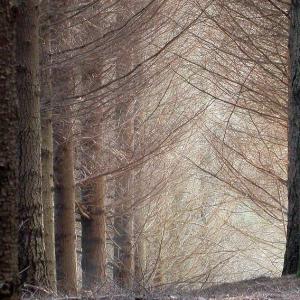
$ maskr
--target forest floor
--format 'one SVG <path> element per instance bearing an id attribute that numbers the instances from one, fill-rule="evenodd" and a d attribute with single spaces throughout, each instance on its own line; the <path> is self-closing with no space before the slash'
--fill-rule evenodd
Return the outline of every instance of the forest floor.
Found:
<path id="1" fill-rule="evenodd" d="M 288 300 L 300 300 L 300 279 L 295 276 L 286 276 L 279 278 L 275 278 L 261 277 L 253 279 L 230 283 L 225 283 L 213 286 L 205 289 L 197 290 L 193 290 L 189 292 L 182 293 L 170 292 L 160 292 L 156 294 L 151 294 L 140 296 L 135 296 L 131 293 L 125 293 L 113 291 L 106 293 L 102 291 L 99 296 L 94 295 L 74 297 L 23 297 L 23 300 L 43 299 L 52 300 L 132 300 L 219 300 L 223 299 L 230 300 L 277 300 L 281 299 Z"/>
<path id="2" fill-rule="evenodd" d="M 214 286 L 203 290 L 190 292 L 192 293 L 187 296 L 175 298 L 173 299 L 183 299 L 187 300 L 190 299 L 197 300 L 218 299 L 237 300 L 241 299 L 250 300 L 265 300 L 270 299 L 274 300 L 280 299 L 293 300 L 300 299 L 300 279 L 295 276 L 285 276 L 280 278 L 274 278 L 262 277 L 254 279 L 231 283 L 226 283 Z"/>
<path id="3" fill-rule="evenodd" d="M 300 300 L 300 279 L 295 276 L 285 276 L 280 278 L 275 278 L 263 277 L 247 280 L 237 282 L 220 284 L 201 290 L 194 290 L 188 293 L 177 294 L 173 293 L 164 296 L 160 295 L 137 298 L 134 299 L 168 300 L 219 300 L 223 299 L 230 300 L 277 300 L 281 299 L 288 300 Z"/>

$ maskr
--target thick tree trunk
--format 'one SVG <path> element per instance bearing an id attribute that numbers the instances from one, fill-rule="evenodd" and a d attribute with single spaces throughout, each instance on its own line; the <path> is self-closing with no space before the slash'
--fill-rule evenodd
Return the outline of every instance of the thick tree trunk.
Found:
<path id="1" fill-rule="evenodd" d="M 288 171 L 288 215 L 287 238 L 285 257 L 284 262 L 283 275 L 296 273 L 299 267 L 299 250 L 300 240 L 299 236 L 300 232 L 300 124 L 299 119 L 300 121 L 300 0 L 292 0 L 290 13 L 291 17 L 290 24 L 289 49 L 290 63 L 290 72 L 289 101 L 288 106 L 289 110 L 288 139 L 289 151 L 288 156 L 289 160 Z"/>
<path id="2" fill-rule="evenodd" d="M 41 38 L 41 42 L 40 46 L 41 52 L 40 60 L 41 68 L 41 101 L 42 109 L 41 107 L 42 149 L 42 192 L 43 206 L 44 222 L 46 259 L 49 283 L 49 288 L 54 291 L 56 291 L 56 273 L 55 250 L 54 218 L 53 180 L 53 139 L 52 116 L 52 93 L 50 69 L 45 67 L 49 62 L 50 41 L 48 13 L 49 7 L 48 0 L 43 0 L 41 3 L 41 8 L 44 18 L 40 21 L 44 25 L 40 28 Z"/>
<path id="3" fill-rule="evenodd" d="M 43 225 L 43 210 L 41 188 L 41 134 L 40 111 L 39 86 L 39 32 L 38 28 L 39 8 L 39 0 L 29 0 L 27 1 L 19 1 L 16 32 L 17 36 L 17 46 L 16 50 L 17 68 L 17 90 L 18 94 L 20 111 L 19 126 L 19 216 L 20 220 L 19 235 L 19 265 L 21 282 L 37 286 L 43 286 L 48 285 L 45 257 L 44 230 Z"/>
<path id="4" fill-rule="evenodd" d="M 14 17 L 12 13 L 10 1 L 3 0 L 0 5 L 0 95 L 1 93 L 0 102 L 0 172 L 0 298 L 4 300 L 15 300 L 19 298 L 17 277 L 18 273 L 17 230 L 17 132 L 17 105 L 15 71 L 15 28 Z"/>

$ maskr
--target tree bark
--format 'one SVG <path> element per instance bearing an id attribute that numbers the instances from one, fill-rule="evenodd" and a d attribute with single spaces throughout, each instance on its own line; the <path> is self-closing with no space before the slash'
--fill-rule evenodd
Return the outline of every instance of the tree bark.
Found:
<path id="1" fill-rule="evenodd" d="M 56 249 L 57 288 L 61 292 L 70 295 L 75 295 L 77 294 L 76 245 L 75 222 L 75 194 L 74 171 L 74 162 L 73 139 L 71 136 L 64 142 L 60 140 L 55 150 L 55 165 L 54 169 L 55 183 L 55 203 L 56 207 L 55 212 L 55 229 L 56 233 L 55 237 Z M 70 127 L 68 131 L 68 126 L 64 125 L 64 130 L 59 133 L 61 134 L 65 133 L 67 137 L 71 130 Z"/>
<path id="2" fill-rule="evenodd" d="M 55 224 L 56 266 L 57 290 L 62 293 L 75 296 L 77 293 L 77 264 L 76 247 L 75 196 L 74 161 L 74 147 L 72 110 L 70 105 L 66 105 L 66 99 L 74 94 L 75 86 L 73 66 L 61 64 L 57 63 L 52 69 L 53 104 L 55 108 L 53 112 L 54 152 L 54 187 L 55 209 Z M 51 31 L 51 47 L 56 51 L 63 49 L 69 48 L 71 39 L 70 30 L 61 31 L 62 22 L 68 29 L 69 23 L 66 19 L 65 9 L 75 2 L 71 1 L 64 1 L 56 0 L 51 2 L 51 11 L 56 13 L 52 18 Z"/>
<path id="3" fill-rule="evenodd" d="M 162 285 L 163 281 L 163 275 L 162 271 L 163 269 L 161 257 L 159 257 L 157 263 L 155 271 L 154 279 L 153 280 L 154 287 L 158 287 Z"/>
<path id="4" fill-rule="evenodd" d="M 44 232 L 43 223 L 43 210 L 41 188 L 41 134 L 40 111 L 39 86 L 39 29 L 38 25 L 39 11 L 39 0 L 18 1 L 18 8 L 16 34 L 17 38 L 16 56 L 17 62 L 17 89 L 20 109 L 19 128 L 19 214 L 20 221 L 19 236 L 19 265 L 21 282 L 37 286 L 48 286 L 45 256 Z"/>
<path id="5" fill-rule="evenodd" d="M 117 206 L 115 210 L 114 223 L 115 236 L 114 239 L 115 245 L 114 254 L 115 260 L 114 275 L 114 279 L 121 287 L 128 288 L 132 288 L 132 282 L 134 273 L 133 247 L 132 243 L 133 237 L 133 217 L 131 204 L 131 200 L 128 187 L 132 184 L 130 182 L 132 177 L 129 173 L 120 176 L 116 181 L 116 199 L 122 201 L 122 204 Z"/>
<path id="6" fill-rule="evenodd" d="M 45 66 L 50 64 L 49 54 L 50 50 L 49 13 L 49 4 L 48 0 L 43 0 L 41 4 L 42 15 L 45 17 L 40 21 L 42 25 L 40 29 L 41 40 L 40 47 L 41 53 L 40 57 L 41 73 L 41 123 L 42 145 L 42 188 L 43 210 L 44 220 L 46 260 L 49 283 L 49 288 L 54 291 L 56 291 L 56 272 L 55 249 L 54 218 L 53 178 L 53 139 L 52 116 L 52 89 L 50 69 L 45 67 Z"/>
<path id="7" fill-rule="evenodd" d="M 299 265 L 299 244 L 300 240 L 299 236 L 300 232 L 300 121 L 299 123 L 300 117 L 300 0 L 292 0 L 290 13 L 291 17 L 290 22 L 289 45 L 290 73 L 289 98 L 288 107 L 288 158 L 289 162 L 288 169 L 288 215 L 287 236 L 286 249 L 284 261 L 283 275 L 296 273 Z"/>
<path id="8" fill-rule="evenodd" d="M 105 279 L 106 255 L 106 228 L 104 204 L 105 188 L 105 177 L 100 177 L 88 186 L 84 187 L 84 203 L 90 217 L 90 219 L 82 218 L 82 285 L 84 290 L 91 290 L 102 284 Z"/>
<path id="9" fill-rule="evenodd" d="M 134 200 L 137 206 L 134 212 L 134 234 L 135 238 L 134 257 L 134 281 L 136 285 L 136 291 L 140 293 L 143 292 L 144 282 L 144 264 L 145 260 L 144 241 L 144 236 L 143 234 L 145 221 L 143 211 L 141 206 L 140 208 L 140 203 L 143 199 L 144 180 L 143 179 L 143 171 L 142 167 L 135 170 L 134 179 Z M 143 156 L 145 143 L 144 138 L 144 134 L 141 109 L 142 105 L 141 103 L 141 99 L 135 100 L 135 108 L 134 131 L 134 155 L 136 160 Z"/>
<path id="10" fill-rule="evenodd" d="M 135 280 L 134 281 L 137 287 L 137 292 L 142 292 L 142 289 L 144 285 L 144 274 L 143 270 L 145 257 L 144 245 L 143 236 L 143 232 L 144 220 L 143 213 L 140 209 L 135 211 L 134 218 L 135 243 L 134 252 L 134 276 Z"/>
<path id="11" fill-rule="evenodd" d="M 92 290 L 104 283 L 106 274 L 106 227 L 105 204 L 105 194 L 106 182 L 105 177 L 102 176 L 88 183 L 82 187 L 82 202 L 90 218 L 81 217 L 82 231 L 82 287 L 86 290 Z M 99 171 L 103 164 L 103 153 L 102 149 L 103 143 L 102 116 L 102 110 L 99 106 L 95 111 L 89 113 L 85 122 L 83 125 L 82 136 L 83 141 L 82 146 L 83 153 L 82 164 L 89 174 L 94 174 Z M 100 66 L 83 67 L 82 85 L 85 90 L 90 89 L 89 82 L 91 77 L 98 78 L 101 82 L 101 73 L 102 69 L 100 63 Z"/>
<path id="12" fill-rule="evenodd" d="M 58 291 L 70 295 L 77 295 L 77 275 L 76 240 L 75 217 L 75 192 L 74 169 L 74 150 L 73 131 L 71 119 L 71 111 L 70 107 L 61 107 L 57 112 L 56 118 L 54 124 L 54 139 L 56 143 L 54 153 L 54 181 L 55 203 L 55 225 L 56 265 L 57 287 Z M 58 105 L 64 102 L 65 97 L 69 96 L 72 92 L 73 87 L 71 74 L 72 70 L 65 68 L 53 70 L 53 81 L 56 88 L 58 89 L 55 94 L 60 96 L 56 103 Z M 62 82 L 65 85 L 62 87 Z"/>
<path id="13" fill-rule="evenodd" d="M 17 135 L 18 131 L 16 86 L 15 73 L 15 20 L 10 1 L 4 0 L 0 2 L 0 92 L 1 95 L 0 100 L 0 170 L 0 298 L 6 300 L 14 300 L 19 299 L 18 282 L 17 275 L 18 277 L 17 226 L 17 150 Z"/>
<path id="14" fill-rule="evenodd" d="M 116 199 L 120 204 L 117 205 L 115 209 L 114 224 L 115 235 L 114 239 L 115 245 L 114 254 L 115 260 L 114 279 L 121 287 L 132 288 L 134 272 L 133 239 L 133 227 L 132 194 L 133 180 L 132 171 L 130 170 L 118 176 L 115 181 L 115 195 Z M 118 102 L 116 106 L 116 115 L 118 131 L 117 136 L 119 149 L 125 158 L 121 163 L 125 165 L 132 159 L 133 147 L 133 117 L 131 111 L 132 102 L 131 100 L 129 91 L 125 89 L 117 100 Z M 123 47 L 119 51 L 116 63 L 116 68 L 117 78 L 128 72 L 131 65 L 131 53 L 130 55 L 129 44 L 128 47 Z"/>

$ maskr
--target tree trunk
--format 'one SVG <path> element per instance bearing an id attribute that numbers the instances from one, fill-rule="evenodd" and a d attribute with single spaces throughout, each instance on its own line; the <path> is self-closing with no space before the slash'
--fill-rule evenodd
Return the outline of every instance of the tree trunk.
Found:
<path id="1" fill-rule="evenodd" d="M 76 247 L 75 196 L 74 161 L 74 149 L 73 126 L 72 110 L 70 106 L 66 104 L 66 99 L 74 94 L 75 86 L 73 66 L 58 63 L 52 69 L 53 104 L 55 108 L 53 117 L 54 147 L 54 180 L 55 214 L 56 275 L 57 279 L 57 288 L 59 292 L 70 295 L 77 295 L 77 264 Z M 65 9 L 75 2 L 71 1 L 64 1 L 56 0 L 51 2 L 51 11 L 56 13 L 52 19 L 51 46 L 56 52 L 70 47 L 70 42 L 71 38 L 69 29 L 61 31 L 62 22 L 68 29 L 69 23 L 66 19 Z"/>
<path id="2" fill-rule="evenodd" d="M 105 281 L 106 255 L 106 227 L 105 204 L 105 188 L 106 186 L 105 177 L 99 177 L 82 187 L 82 202 L 90 218 L 81 217 L 82 231 L 82 287 L 86 290 L 91 290 L 100 286 Z M 82 131 L 82 165 L 89 174 L 96 174 L 103 165 L 102 150 L 103 141 L 102 121 L 103 117 L 102 113 L 102 109 L 98 107 L 95 111 L 89 112 Z M 93 65 L 92 67 L 86 66 L 83 69 L 82 83 L 85 90 L 89 90 L 91 81 L 91 77 L 101 80 L 101 63 L 97 66 Z"/>
<path id="3" fill-rule="evenodd" d="M 144 285 L 144 276 L 143 269 L 145 257 L 144 249 L 143 232 L 144 220 L 143 216 L 143 212 L 142 213 L 141 209 L 135 211 L 134 218 L 135 243 L 134 254 L 134 276 L 135 280 L 134 280 L 137 287 L 137 292 L 142 292 L 142 289 Z"/>
<path id="4" fill-rule="evenodd" d="M 144 264 L 145 260 L 144 241 L 144 237 L 143 233 L 145 220 L 142 208 L 140 207 L 140 203 L 143 199 L 144 180 L 143 179 L 143 171 L 142 167 L 135 170 L 134 179 L 134 200 L 137 206 L 134 212 L 134 234 L 135 238 L 134 257 L 134 281 L 136 285 L 136 291 L 140 293 L 143 292 L 144 282 Z M 134 135 L 134 156 L 136 160 L 143 156 L 145 143 L 144 138 L 144 131 L 142 119 L 141 104 L 141 99 L 138 99 L 135 103 Z"/>
<path id="5" fill-rule="evenodd" d="M 42 151 L 42 190 L 43 208 L 44 222 L 46 259 L 49 283 L 49 288 L 54 291 L 56 291 L 56 273 L 55 250 L 54 218 L 53 180 L 53 139 L 52 116 L 52 95 L 51 78 L 50 70 L 44 67 L 50 63 L 49 57 L 50 45 L 49 22 L 49 13 L 48 15 L 49 5 L 48 0 L 43 0 L 41 3 L 41 9 L 44 16 L 46 16 L 40 22 L 44 25 L 40 28 L 41 38 L 41 43 L 40 47 L 41 51 L 40 61 L 41 67 L 41 117 Z"/>
<path id="6" fill-rule="evenodd" d="M 82 285 L 84 290 L 91 290 L 102 284 L 105 279 L 106 253 L 106 227 L 104 206 L 105 186 L 105 177 L 100 177 L 94 182 L 83 188 L 83 192 L 84 204 L 87 209 L 90 219 L 82 218 Z"/>
<path id="7" fill-rule="evenodd" d="M 300 121 L 299 123 L 300 117 L 300 0 L 292 0 L 290 13 L 291 17 L 290 23 L 289 44 L 290 74 L 288 113 L 288 156 L 289 160 L 288 171 L 288 214 L 287 237 L 286 249 L 284 262 L 283 275 L 296 273 L 299 265 L 299 250 L 300 216 Z"/>
<path id="8" fill-rule="evenodd" d="M 130 182 L 132 178 L 130 172 L 125 172 L 127 173 L 122 175 L 116 179 L 116 199 L 123 202 L 117 206 L 115 210 L 114 223 L 115 236 L 114 239 L 115 245 L 114 254 L 116 267 L 115 265 L 114 270 L 114 279 L 121 287 L 128 288 L 132 288 L 132 282 L 134 269 L 133 268 L 134 264 L 133 257 L 133 247 L 132 243 L 133 237 L 133 217 L 131 203 L 130 192 L 129 188 L 132 184 Z"/>
<path id="9" fill-rule="evenodd" d="M 29 0 L 27 1 L 19 1 L 16 32 L 17 36 L 17 46 L 16 50 L 17 68 L 17 89 L 19 101 L 20 114 L 19 123 L 19 216 L 20 220 L 19 237 L 19 265 L 21 282 L 37 286 L 43 286 L 48 285 L 45 256 L 44 232 L 43 223 L 43 210 L 41 188 L 41 134 L 40 111 L 39 86 L 39 37 L 38 32 L 39 4 L 39 0 Z"/>
<path id="10" fill-rule="evenodd" d="M 17 102 L 16 94 L 15 67 L 15 27 L 14 18 L 9 0 L 3 0 L 0 6 L 0 95 L 1 93 L 0 102 L 0 172 L 0 298 L 4 300 L 15 300 L 19 298 L 17 277 L 18 273 L 17 230 L 17 155 Z"/>
<path id="11" fill-rule="evenodd" d="M 114 255 L 116 264 L 114 270 L 114 279 L 121 287 L 132 288 L 132 284 L 134 273 L 133 240 L 133 227 L 132 194 L 133 180 L 132 171 L 130 170 L 123 173 L 116 178 L 115 185 L 115 195 L 116 199 L 120 204 L 116 205 L 115 211 L 114 224 L 115 235 L 114 239 L 115 243 Z M 117 125 L 118 129 L 117 136 L 119 149 L 125 159 L 120 163 L 126 165 L 132 157 L 133 149 L 133 128 L 132 103 L 129 92 L 126 88 L 117 99 L 116 112 Z M 117 78 L 128 72 L 131 65 L 131 57 L 129 47 L 124 47 L 119 50 L 119 55 L 116 62 Z"/>
<path id="12" fill-rule="evenodd" d="M 56 143 L 54 154 L 54 181 L 55 203 L 55 225 L 56 265 L 57 287 L 58 291 L 70 295 L 77 295 L 77 271 L 76 242 L 75 211 L 75 192 L 74 169 L 74 152 L 73 131 L 71 117 L 71 110 L 69 106 L 59 108 L 57 112 L 56 119 L 54 123 L 54 139 Z M 53 81 L 56 88 L 58 89 L 55 94 L 59 96 L 56 103 L 58 105 L 64 102 L 65 97 L 69 96 L 74 88 L 72 82 L 72 70 L 65 68 L 53 70 Z M 64 86 L 60 85 L 64 82 Z"/>
<path id="13" fill-rule="evenodd" d="M 68 140 L 64 142 L 60 141 L 55 151 L 55 165 L 54 169 L 55 181 L 55 196 L 56 212 L 55 229 L 56 233 L 55 237 L 56 247 L 56 258 L 57 280 L 57 285 L 58 291 L 71 295 L 77 295 L 76 248 L 75 219 L 75 194 L 74 171 L 74 160 L 73 141 L 72 137 L 68 137 Z M 65 128 L 61 133 L 69 134 L 67 128 Z"/>
<path id="14" fill-rule="evenodd" d="M 159 257 L 157 263 L 155 271 L 155 273 L 153 281 L 154 287 L 158 287 L 162 285 L 163 281 L 163 275 L 162 271 L 163 269 L 161 257 Z"/>

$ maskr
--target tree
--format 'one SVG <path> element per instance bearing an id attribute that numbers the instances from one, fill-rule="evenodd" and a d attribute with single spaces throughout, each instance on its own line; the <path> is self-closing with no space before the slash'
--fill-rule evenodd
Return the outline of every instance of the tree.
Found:
<path id="1" fill-rule="evenodd" d="M 288 214 L 287 237 L 285 257 L 284 262 L 283 275 L 297 273 L 300 275 L 299 257 L 300 253 L 299 249 L 300 245 L 299 235 L 300 229 L 300 163 L 300 125 L 299 121 L 300 117 L 300 48 L 300 0 L 291 0 L 290 14 L 289 51 L 290 74 L 289 75 L 289 91 L 288 114 L 288 158 L 289 162 L 288 167 Z"/>
<path id="2" fill-rule="evenodd" d="M 59 114 L 59 121 L 57 118 L 54 127 L 54 137 L 56 144 L 54 152 L 54 180 L 55 202 L 55 233 L 56 255 L 57 285 L 58 290 L 70 294 L 77 294 L 76 247 L 75 222 L 75 192 L 74 169 L 74 145 L 72 125 L 70 118 L 71 112 L 69 107 L 64 107 Z M 65 69 L 53 70 L 54 82 L 59 83 L 64 82 L 67 87 L 62 93 L 62 97 L 66 97 L 72 86 L 72 79 L 70 76 L 70 70 Z"/>
<path id="3" fill-rule="evenodd" d="M 106 228 L 105 205 L 105 176 L 101 176 L 88 182 L 81 187 L 82 203 L 89 217 L 81 215 L 82 235 L 82 284 L 84 289 L 91 290 L 104 283 L 106 271 Z M 100 104 L 94 111 L 89 113 L 83 125 L 82 133 L 82 158 L 81 163 L 85 172 L 83 173 L 93 174 L 103 166 L 103 134 L 102 122 L 103 116 Z M 89 80 L 90 76 L 101 80 L 101 66 L 98 65 L 94 66 L 86 66 L 83 68 L 82 83 L 85 90 L 89 90 Z"/>
<path id="4" fill-rule="evenodd" d="M 17 188 L 18 184 L 17 177 L 17 141 L 18 125 L 17 114 L 18 110 L 16 92 L 15 63 L 15 18 L 12 6 L 9 0 L 0 2 L 0 38 L 1 42 L 0 47 L 0 91 L 1 95 L 0 106 L 0 133 L 1 137 L 0 146 L 0 298 L 6 300 L 14 300 L 19 298 L 18 291 L 18 275 L 17 222 Z"/>
<path id="5" fill-rule="evenodd" d="M 114 255 L 115 259 L 114 278 L 119 285 L 126 288 L 131 288 L 134 268 L 133 247 L 133 214 L 132 199 L 133 175 L 132 170 L 128 170 L 117 176 L 115 180 L 115 200 L 119 202 L 115 205 L 114 218 L 114 225 L 115 235 L 114 240 L 115 244 Z M 131 96 L 129 91 L 126 89 L 118 95 L 116 106 L 117 138 L 117 146 L 123 158 L 121 162 L 124 165 L 130 161 L 133 151 L 133 130 L 134 128 L 132 110 L 133 105 Z M 130 70 L 131 66 L 131 47 L 128 43 L 124 44 L 118 49 L 116 60 L 116 74 L 117 78 L 122 76 Z M 119 25 L 124 21 L 120 11 L 117 17 Z"/>
<path id="6" fill-rule="evenodd" d="M 56 264 L 57 288 L 60 292 L 70 295 L 77 295 L 77 267 L 76 244 L 75 219 L 75 190 L 74 167 L 74 145 L 72 109 L 66 99 L 73 95 L 75 90 L 74 73 L 73 67 L 65 64 L 57 64 L 57 61 L 52 68 L 53 102 L 54 107 L 53 114 L 54 152 L 54 186 L 55 208 L 55 224 Z M 68 21 L 64 23 L 64 6 L 60 0 L 51 1 L 51 10 L 56 13 L 52 20 L 52 29 L 51 33 L 52 47 L 54 52 L 58 52 L 66 48 L 70 47 L 70 31 L 68 27 Z M 66 26 L 66 30 L 60 30 L 62 23 Z M 72 1 L 66 1 L 65 5 L 71 5 Z"/>
<path id="7" fill-rule="evenodd" d="M 68 119 L 71 111 L 67 108 L 62 111 L 61 115 L 64 123 L 55 124 L 54 131 L 54 136 L 57 143 L 54 154 L 54 171 L 55 193 L 55 233 L 56 255 L 57 285 L 58 290 L 62 292 L 73 294 L 77 294 L 76 247 L 75 222 L 75 193 L 74 170 L 74 153 L 72 131 L 72 125 Z M 55 70 L 56 81 L 62 80 L 68 84 L 70 79 L 67 70 Z"/>
<path id="8" fill-rule="evenodd" d="M 143 270 L 145 259 L 143 235 L 144 226 L 145 221 L 143 217 L 143 211 L 137 209 L 134 215 L 134 236 L 135 240 L 134 251 L 134 282 L 138 291 L 142 291 L 142 287 L 144 286 L 144 270 Z"/>
<path id="9" fill-rule="evenodd" d="M 42 189 L 43 211 L 44 220 L 45 242 L 45 250 L 47 269 L 50 289 L 56 292 L 56 273 L 55 250 L 54 217 L 53 181 L 53 139 L 52 116 L 52 89 L 51 74 L 49 66 L 50 64 L 50 52 L 49 9 L 49 0 L 43 0 L 41 3 L 41 8 L 42 16 L 40 20 L 41 25 L 40 30 L 41 41 L 40 44 L 40 62 L 41 68 L 40 72 L 41 88 L 41 124 L 42 146 L 41 152 L 42 154 Z"/>
<path id="10" fill-rule="evenodd" d="M 142 288 L 144 287 L 144 270 L 145 256 L 144 241 L 144 237 L 143 233 L 145 224 L 144 213 L 141 207 L 139 207 L 139 201 L 142 197 L 144 189 L 144 184 L 143 171 L 142 167 L 134 169 L 134 195 L 133 195 L 136 206 L 134 213 L 134 281 L 137 291 L 142 292 Z M 142 99 L 136 99 L 134 107 L 135 111 L 134 126 L 134 154 L 135 158 L 141 157 L 144 150 L 144 133 L 142 119 Z"/>
<path id="11" fill-rule="evenodd" d="M 40 111 L 39 80 L 39 0 L 18 1 L 18 12 L 16 26 L 16 36 L 17 40 L 16 55 L 16 68 L 17 90 L 19 102 L 19 131 L 18 135 L 19 143 L 19 201 L 18 205 L 19 213 L 19 265 L 21 282 L 33 285 L 33 286 L 48 285 L 46 266 L 44 237 L 43 216 L 43 207 L 41 189 L 41 182 L 42 178 L 41 169 L 41 134 Z"/>

